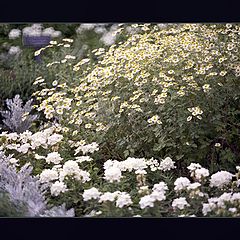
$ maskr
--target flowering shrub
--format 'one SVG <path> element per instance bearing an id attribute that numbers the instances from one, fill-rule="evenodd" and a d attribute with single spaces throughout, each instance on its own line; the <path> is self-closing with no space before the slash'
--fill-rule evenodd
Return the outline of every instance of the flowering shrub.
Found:
<path id="1" fill-rule="evenodd" d="M 34 83 L 38 84 L 41 80 L 40 89 L 34 94 L 41 103 L 36 107 L 39 112 L 43 110 L 47 119 L 58 119 L 64 126 L 69 127 L 76 138 L 90 139 L 88 141 L 97 141 L 101 146 L 102 158 L 113 157 L 119 159 L 134 155 L 144 157 L 170 156 L 177 158 L 179 166 L 195 161 L 205 164 L 210 161 L 212 170 L 218 170 L 219 165 L 234 167 L 230 162 L 238 160 L 239 149 L 236 144 L 239 139 L 237 122 L 238 116 L 238 102 L 239 94 L 238 85 L 235 81 L 237 74 L 236 62 L 238 57 L 235 50 L 237 45 L 231 42 L 238 42 L 238 25 L 215 25 L 195 24 L 169 25 L 159 31 L 159 26 L 152 26 L 147 25 L 133 25 L 133 28 L 139 29 L 138 33 L 132 34 L 126 41 L 112 45 L 107 52 L 102 48 L 93 51 L 99 60 L 96 65 L 88 57 L 76 63 L 73 56 L 66 55 L 64 59 L 58 62 L 51 62 L 52 66 L 57 65 L 61 62 L 69 66 L 67 74 L 58 75 L 52 86 L 45 87 L 43 76 Z M 114 32 L 117 34 L 126 31 L 123 27 Z M 73 74 L 70 81 L 69 71 Z M 47 47 L 53 48 L 55 46 L 51 45 Z M 69 79 L 68 84 L 65 79 Z"/>
<path id="2" fill-rule="evenodd" d="M 68 209 L 74 209 L 76 216 L 93 217 L 193 217 L 240 216 L 239 197 L 240 170 L 239 163 L 239 86 L 237 79 L 239 75 L 238 62 L 239 24 L 150 24 L 114 25 L 109 28 L 105 25 L 81 24 L 77 30 L 78 34 L 93 31 L 101 36 L 102 47 L 97 47 L 84 57 L 75 56 L 73 49 L 75 42 L 70 38 L 51 41 L 49 45 L 36 51 L 35 57 L 44 52 L 47 60 L 52 59 L 44 65 L 52 74 L 50 79 L 42 73 L 35 79 L 33 85 L 36 89 L 32 96 L 36 101 L 34 107 L 44 121 L 40 121 L 40 126 L 21 132 L 1 132 L 0 137 L 0 148 L 9 158 L 9 164 L 20 170 L 28 163 L 33 167 L 32 173 L 46 189 L 45 196 L 51 206 L 64 206 Z"/>

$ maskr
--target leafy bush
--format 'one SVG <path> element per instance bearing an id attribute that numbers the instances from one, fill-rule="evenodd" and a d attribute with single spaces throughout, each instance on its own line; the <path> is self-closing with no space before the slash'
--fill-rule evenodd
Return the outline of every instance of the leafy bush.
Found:
<path id="1" fill-rule="evenodd" d="M 95 50 L 95 56 L 99 59 L 97 63 L 84 59 L 77 63 L 73 60 L 66 61 L 68 77 L 60 71 L 62 77 L 58 82 L 54 82 L 54 87 L 42 89 L 35 94 L 41 102 L 39 111 L 44 109 L 47 119 L 55 117 L 65 126 L 78 133 L 76 138 L 84 138 L 101 143 L 102 158 L 110 156 L 117 159 L 123 159 L 128 156 L 148 157 L 169 156 L 175 157 L 179 164 L 187 164 L 193 161 L 208 165 L 211 163 L 212 170 L 217 170 L 222 166 L 235 167 L 230 162 L 239 160 L 239 129 L 238 125 L 239 115 L 239 86 L 236 80 L 238 73 L 237 61 L 238 57 L 237 44 L 239 37 L 237 24 L 231 25 L 181 24 L 183 25 L 168 25 L 162 30 L 153 25 L 133 26 L 140 29 L 126 41 L 114 44 L 104 54 L 104 49 Z M 68 76 L 73 76 L 71 82 Z M 84 126 L 79 130 L 79 125 Z M 221 144 L 216 148 L 215 144 Z M 119 30 L 125 32 L 124 28 Z M 48 91 L 51 96 L 47 95 Z M 65 107 L 61 106 L 65 103 Z"/>
<path id="2" fill-rule="evenodd" d="M 22 105 L 23 103 L 19 95 L 16 95 L 12 100 L 7 98 L 6 103 L 8 110 L 4 111 L 0 111 L 0 113 L 4 119 L 3 122 L 7 129 L 13 132 L 21 133 L 29 129 L 34 121 L 37 119 L 37 115 L 30 115 L 32 108 L 31 103 L 32 105 L 32 100 L 29 100 L 23 107 Z"/>
<path id="3" fill-rule="evenodd" d="M 34 31 L 40 31 L 39 28 L 48 29 L 51 33 L 51 28 L 63 34 L 59 37 L 51 39 L 54 40 L 58 40 L 65 37 L 76 39 L 75 44 L 71 50 L 77 58 L 77 59 L 82 58 L 93 49 L 104 45 L 104 43 L 99 41 L 102 35 L 95 33 L 94 29 L 88 30 L 83 27 L 87 24 L 32 24 L 0 24 L 0 74 L 1 78 L 0 93 L 0 101 L 3 101 L 7 98 L 13 98 L 16 94 L 20 94 L 21 98 L 25 101 L 27 101 L 35 90 L 32 84 L 35 78 L 42 74 L 46 77 L 47 81 L 53 81 L 52 76 L 51 69 L 46 67 L 47 63 L 52 59 L 52 55 L 45 56 L 46 61 L 42 61 L 42 65 L 34 60 L 34 49 L 23 46 L 22 37 L 25 28 L 33 28 L 27 31 L 34 35 Z M 77 34 L 76 30 L 80 27 L 82 26 L 82 32 Z M 103 26 L 107 25 L 107 28 L 110 28 L 112 24 L 102 24 Z M 16 31 L 20 31 L 20 33 L 16 32 L 11 35 L 10 33 L 15 30 Z M 94 24 L 96 28 L 100 24 Z"/>

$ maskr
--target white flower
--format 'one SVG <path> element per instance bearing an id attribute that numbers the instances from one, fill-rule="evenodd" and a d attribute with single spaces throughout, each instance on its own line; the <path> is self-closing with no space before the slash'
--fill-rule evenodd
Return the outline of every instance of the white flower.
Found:
<path id="1" fill-rule="evenodd" d="M 76 162 L 72 160 L 68 160 L 68 161 L 64 163 L 62 171 L 60 173 L 60 179 L 62 179 L 62 180 L 66 177 L 64 176 L 71 175 L 79 175 L 80 171 L 79 167 L 77 163 L 78 162 Z"/>
<path id="2" fill-rule="evenodd" d="M 85 30 L 90 30 L 94 29 L 94 28 L 96 24 L 88 23 L 82 23 L 84 24 L 80 24 L 79 28 L 75 31 L 78 33 L 80 33 Z"/>
<path id="3" fill-rule="evenodd" d="M 166 199 L 165 193 L 164 192 L 158 191 L 154 190 L 156 191 L 153 191 L 150 195 L 154 200 L 155 201 L 162 201 Z"/>
<path id="4" fill-rule="evenodd" d="M 117 37 L 113 35 L 113 32 L 109 31 L 111 32 L 105 32 L 101 38 L 100 41 L 102 41 L 105 45 L 109 46 L 115 43 L 116 38 Z"/>
<path id="5" fill-rule="evenodd" d="M 89 172 L 82 170 L 80 170 L 79 175 L 80 176 L 76 178 L 79 179 L 80 178 L 83 183 L 84 183 L 91 180 Z"/>
<path id="6" fill-rule="evenodd" d="M 54 170 L 48 169 L 44 169 L 40 175 L 40 182 L 43 183 L 47 183 L 53 180 L 59 179 L 58 178 L 58 172 Z"/>
<path id="7" fill-rule="evenodd" d="M 186 168 L 190 170 L 190 172 L 195 171 L 197 169 L 202 168 L 202 166 L 200 164 L 196 163 L 192 163 Z"/>
<path id="8" fill-rule="evenodd" d="M 195 172 L 195 178 L 198 180 L 202 180 L 204 178 L 209 176 L 209 170 L 205 168 L 198 168 L 200 169 L 196 169 Z"/>
<path id="9" fill-rule="evenodd" d="M 190 184 L 187 188 L 187 190 L 194 190 L 201 186 L 201 184 L 197 182 Z"/>
<path id="10" fill-rule="evenodd" d="M 60 171 L 60 175 L 59 176 L 60 180 L 64 180 L 66 176 L 73 176 L 75 179 L 80 180 L 84 183 L 90 180 L 90 174 L 86 171 L 80 169 L 77 162 L 72 160 L 68 160 L 68 161 L 64 163 L 63 167 Z"/>
<path id="11" fill-rule="evenodd" d="M 154 205 L 155 200 L 152 196 L 151 198 L 151 195 L 147 195 L 143 197 L 140 199 L 140 203 L 139 201 L 140 207 L 141 209 L 145 209 L 147 207 L 153 207 Z"/>
<path id="12" fill-rule="evenodd" d="M 81 156 L 74 158 L 77 160 L 75 161 L 81 163 L 84 162 L 88 162 L 94 160 L 90 157 L 88 156 Z"/>
<path id="13" fill-rule="evenodd" d="M 172 161 L 173 160 L 169 157 L 166 157 L 165 159 L 160 162 L 160 164 L 159 169 L 165 171 L 166 171 L 176 168 L 176 166 L 174 166 L 174 163 L 176 162 Z"/>
<path id="14" fill-rule="evenodd" d="M 125 161 L 119 162 L 120 166 L 119 164 L 121 170 L 124 171 L 128 170 L 130 173 L 133 169 L 136 170 L 142 170 L 146 168 L 147 168 L 147 164 L 144 158 L 138 158 L 128 157 Z"/>
<path id="15" fill-rule="evenodd" d="M 166 183 L 162 182 L 161 182 L 157 184 L 154 184 L 153 189 L 151 190 L 165 193 L 166 190 L 168 190 L 168 187 Z"/>
<path id="16" fill-rule="evenodd" d="M 13 29 L 9 32 L 8 37 L 9 35 L 9 39 L 15 39 L 19 37 L 20 37 L 21 33 L 21 30 L 17 29 Z"/>
<path id="17" fill-rule="evenodd" d="M 19 138 L 22 143 L 27 143 L 27 142 L 30 138 L 32 136 L 32 132 L 31 132 L 28 130 L 27 130 L 24 132 L 19 134 L 19 137 L 21 138 Z"/>
<path id="18" fill-rule="evenodd" d="M 121 171 L 119 168 L 112 166 L 114 167 L 111 167 L 105 170 L 104 175 L 104 179 L 105 179 L 110 182 L 117 181 L 119 182 L 122 176 Z"/>
<path id="19" fill-rule="evenodd" d="M 86 201 L 93 199 L 98 199 L 101 194 L 97 188 L 93 187 L 87 190 L 84 190 L 84 192 L 82 196 L 83 196 L 83 200 Z"/>
<path id="20" fill-rule="evenodd" d="M 184 197 L 179 197 L 181 198 L 177 198 L 173 200 L 172 205 L 172 206 L 174 209 L 178 209 L 183 210 L 186 206 L 190 206 L 186 200 L 186 198 Z"/>
<path id="21" fill-rule="evenodd" d="M 41 146 L 41 147 L 46 148 L 47 146 L 47 135 L 42 132 L 38 132 L 34 133 L 31 137 L 30 135 L 31 145 L 33 149 L 37 148 Z"/>
<path id="22" fill-rule="evenodd" d="M 55 31 L 53 27 L 48 27 L 50 28 L 46 28 L 42 31 L 42 35 L 47 36 L 51 36 L 54 32 Z"/>
<path id="23" fill-rule="evenodd" d="M 67 191 L 67 187 L 63 182 L 57 181 L 54 183 L 53 183 L 50 189 L 52 197 L 53 196 L 58 196 L 61 192 L 63 193 Z"/>
<path id="24" fill-rule="evenodd" d="M 44 159 L 45 159 L 45 157 L 37 154 L 34 155 L 35 159 L 39 160 Z"/>
<path id="25" fill-rule="evenodd" d="M 177 191 L 183 190 L 187 188 L 190 184 L 190 182 L 188 178 L 184 177 L 179 177 L 179 179 L 178 177 L 174 183 L 175 187 L 174 190 Z"/>
<path id="26" fill-rule="evenodd" d="M 130 206 L 128 205 L 132 204 L 132 202 L 131 198 L 129 194 L 125 192 L 123 192 L 117 195 L 116 206 L 120 208 L 123 208 L 125 206 Z"/>
<path id="27" fill-rule="evenodd" d="M 232 197 L 232 201 L 236 201 L 235 200 L 239 201 L 240 199 L 240 194 L 238 191 L 237 193 L 233 193 Z"/>
<path id="28" fill-rule="evenodd" d="M 16 141 L 18 138 L 18 134 L 14 132 L 15 133 L 11 133 L 7 134 L 7 138 L 11 140 Z"/>
<path id="29" fill-rule="evenodd" d="M 10 55 L 15 55 L 20 53 L 21 51 L 20 47 L 18 46 L 11 46 L 8 52 Z"/>
<path id="30" fill-rule="evenodd" d="M 203 205 L 202 212 L 205 217 L 209 212 L 210 212 L 216 208 L 216 204 L 214 203 L 203 203 Z"/>
<path id="31" fill-rule="evenodd" d="M 61 162 L 62 158 L 58 152 L 51 152 L 53 153 L 49 153 L 46 158 L 46 162 L 50 164 L 51 162 L 55 164 L 59 164 Z"/>
<path id="32" fill-rule="evenodd" d="M 112 193 L 110 192 L 105 192 L 107 193 L 103 193 L 100 197 L 99 202 L 102 203 L 100 202 L 104 202 L 108 201 L 113 202 L 117 196 L 118 195 L 114 192 Z"/>
<path id="33" fill-rule="evenodd" d="M 140 175 L 146 175 L 147 173 L 147 171 L 145 170 L 137 170 L 136 169 L 135 174 Z"/>
<path id="34" fill-rule="evenodd" d="M 108 159 L 110 160 L 105 161 L 104 164 L 103 168 L 106 170 L 107 169 L 115 165 L 115 162 L 119 163 L 117 162 L 119 161 Z"/>
<path id="35" fill-rule="evenodd" d="M 62 34 L 62 32 L 60 31 L 54 31 L 51 35 L 52 38 L 57 38 L 61 36 Z"/>
<path id="36" fill-rule="evenodd" d="M 237 212 L 237 208 L 233 207 L 235 208 L 230 208 L 227 210 L 233 213 Z"/>
<path id="37" fill-rule="evenodd" d="M 224 207 L 226 202 L 231 202 L 232 198 L 232 193 L 223 193 L 218 199 L 217 203 L 218 207 Z"/>
<path id="38" fill-rule="evenodd" d="M 55 133 L 53 135 L 49 136 L 47 140 L 47 144 L 52 145 L 50 146 L 54 145 L 59 142 L 63 139 L 63 136 L 59 134 Z"/>
<path id="39" fill-rule="evenodd" d="M 211 176 L 210 181 L 210 186 L 212 187 L 216 187 L 220 188 L 227 184 L 232 180 L 233 174 L 230 173 L 226 171 L 220 171 L 216 173 Z"/>
<path id="40" fill-rule="evenodd" d="M 77 155 L 80 151 L 84 152 L 82 153 L 85 154 L 89 152 L 90 153 L 92 153 L 99 150 L 99 145 L 95 142 L 93 142 L 93 143 L 85 145 L 80 145 L 75 151 L 75 155 Z"/>
<path id="41" fill-rule="evenodd" d="M 98 34 L 102 34 L 106 32 L 107 31 L 105 27 L 98 26 L 100 27 L 97 27 L 93 30 Z"/>
<path id="42" fill-rule="evenodd" d="M 29 143 L 26 143 L 22 145 L 16 150 L 19 152 L 23 153 L 27 153 L 29 149 L 31 146 Z"/>
<path id="43" fill-rule="evenodd" d="M 16 164 L 20 161 L 18 159 L 14 158 L 10 158 L 9 162 L 14 165 L 18 165 Z"/>
<path id="44" fill-rule="evenodd" d="M 210 84 L 204 84 L 202 87 L 204 92 L 208 92 L 211 88 L 210 89 Z"/>

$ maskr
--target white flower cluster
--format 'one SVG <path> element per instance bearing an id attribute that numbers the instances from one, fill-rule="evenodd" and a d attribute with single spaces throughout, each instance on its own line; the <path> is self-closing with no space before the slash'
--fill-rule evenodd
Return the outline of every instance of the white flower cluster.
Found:
<path id="1" fill-rule="evenodd" d="M 90 153 L 92 153 L 99 150 L 99 145 L 95 142 L 90 143 L 92 144 L 83 144 L 79 146 L 78 147 L 75 151 L 75 155 L 77 155 L 81 150 L 83 154 Z"/>
<path id="2" fill-rule="evenodd" d="M 167 185 L 163 182 L 161 182 L 159 183 L 154 185 L 152 190 L 151 194 L 143 196 L 140 200 L 139 204 L 141 209 L 145 209 L 147 207 L 154 207 L 154 202 L 157 201 L 162 201 L 166 199 L 166 198 L 165 194 L 168 189 Z"/>
<path id="3" fill-rule="evenodd" d="M 101 41 L 107 46 L 109 46 L 115 43 L 116 39 L 116 32 L 118 28 L 118 25 L 117 24 L 113 24 L 110 29 L 109 31 L 104 31 L 104 32 L 101 38 L 100 37 L 100 41 Z"/>
<path id="4" fill-rule="evenodd" d="M 170 157 L 166 157 L 166 158 L 161 160 L 160 162 L 156 159 L 150 158 L 152 159 L 147 160 L 147 164 L 150 168 L 150 170 L 154 172 L 154 171 L 159 170 L 166 172 L 164 171 L 170 171 L 168 170 L 174 169 L 176 168 L 175 163 Z"/>
<path id="5" fill-rule="evenodd" d="M 120 180 L 122 176 L 121 170 L 118 167 L 112 166 L 108 168 L 104 171 L 104 179 L 110 182 L 111 183 L 115 181 L 120 182 Z"/>
<path id="6" fill-rule="evenodd" d="M 99 203 L 110 201 L 108 202 L 112 202 L 116 200 L 116 207 L 123 208 L 124 206 L 128 206 L 132 204 L 131 196 L 128 193 L 124 192 L 116 191 L 112 193 L 110 192 L 101 193 L 97 188 L 93 187 L 92 188 L 85 190 L 84 191 L 82 196 L 84 201 L 88 201 L 93 199 L 98 200 Z"/>
<path id="7" fill-rule="evenodd" d="M 158 160 L 154 159 L 147 160 L 144 158 L 140 158 L 128 157 L 126 160 L 122 161 L 112 160 L 108 160 L 104 163 L 105 175 L 105 179 L 111 182 L 116 181 L 120 181 L 122 174 L 120 173 L 127 171 L 131 173 L 134 169 L 136 174 L 138 174 L 142 175 L 147 174 L 146 170 L 149 166 L 152 172 L 153 171 L 157 170 L 167 171 L 176 168 L 174 165 L 174 161 L 169 157 L 163 159 L 159 164 Z"/>
<path id="8" fill-rule="evenodd" d="M 40 182 L 43 183 L 49 183 L 50 181 L 57 180 L 59 176 L 58 172 L 56 170 L 50 169 L 45 169 L 41 172 L 40 177 Z"/>
<path id="9" fill-rule="evenodd" d="M 8 35 L 9 39 L 14 39 L 19 38 L 21 34 L 21 30 L 19 29 L 11 29 L 11 30 Z"/>
<path id="10" fill-rule="evenodd" d="M 191 184 L 189 179 L 186 177 L 180 177 L 176 179 L 174 183 L 174 187 L 175 185 L 174 190 L 177 191 L 186 190 L 189 185 Z"/>
<path id="11" fill-rule="evenodd" d="M 216 213 L 217 210 L 228 211 L 232 213 L 236 213 L 237 211 L 239 212 L 240 193 L 223 193 L 221 196 L 213 198 L 209 198 L 208 201 L 208 203 L 203 203 L 202 214 L 205 216 L 213 211 L 215 211 Z"/>
<path id="12" fill-rule="evenodd" d="M 132 204 L 131 196 L 129 194 L 125 192 L 122 192 L 117 195 L 116 206 L 120 208 L 123 208 L 124 206 L 128 206 Z"/>
<path id="13" fill-rule="evenodd" d="M 67 187 L 65 183 L 61 181 L 57 181 L 52 184 L 50 189 L 52 197 L 53 196 L 57 196 L 61 193 L 63 193 L 67 191 Z"/>
<path id="14" fill-rule="evenodd" d="M 60 134 L 54 133 L 55 127 L 51 127 L 44 130 L 34 133 L 34 134 L 28 130 L 20 134 L 14 133 L 1 132 L 0 137 L 3 137 L 7 139 L 5 143 L 2 144 L 3 148 L 9 149 L 13 149 L 19 152 L 23 153 L 27 153 L 30 149 L 34 150 L 40 147 L 42 147 L 46 149 L 50 146 L 52 146 L 60 142 L 63 138 L 64 137 Z"/>
<path id="15" fill-rule="evenodd" d="M 60 173 L 59 178 L 62 182 L 64 180 L 66 176 L 71 176 L 75 178 L 75 179 L 80 181 L 84 183 L 88 181 L 90 181 L 90 174 L 88 172 L 81 169 L 79 167 L 77 162 L 72 160 L 68 160 L 68 161 L 64 163 L 63 167 L 60 169 L 59 170 Z"/>
<path id="16" fill-rule="evenodd" d="M 106 192 L 101 195 L 99 199 L 99 203 L 110 201 L 111 202 L 115 201 L 115 200 L 119 193 L 118 191 L 112 193 L 110 192 Z"/>
<path id="17" fill-rule="evenodd" d="M 146 160 L 143 158 L 134 158 L 130 157 L 123 161 L 111 160 L 107 160 L 104 164 L 104 170 L 105 168 L 104 177 L 105 179 L 110 182 L 117 181 L 119 182 L 122 176 L 122 171 L 127 171 L 131 172 L 135 169 L 135 173 L 138 174 L 144 170 L 147 166 Z"/>
<path id="18" fill-rule="evenodd" d="M 210 186 L 212 187 L 216 187 L 221 188 L 226 185 L 230 183 L 232 179 L 232 178 L 234 175 L 226 171 L 220 171 L 216 173 L 211 176 L 210 181 Z"/>
<path id="19" fill-rule="evenodd" d="M 8 54 L 12 55 L 16 55 L 20 53 L 22 51 L 19 46 L 11 46 L 8 52 Z"/>
<path id="20" fill-rule="evenodd" d="M 88 23 L 84 23 L 80 24 L 81 25 L 77 28 L 76 32 L 79 34 L 83 32 L 84 31 L 93 30 L 97 25 L 98 24 Z"/>
<path id="21" fill-rule="evenodd" d="M 93 160 L 90 156 L 79 156 L 74 158 L 77 160 L 75 161 L 80 163 L 85 162 L 89 162 Z"/>
<path id="22" fill-rule="evenodd" d="M 24 36 L 36 36 L 34 37 L 41 36 L 51 36 L 52 38 L 56 38 L 61 36 L 61 31 L 56 31 L 53 27 L 45 28 L 44 30 L 42 24 L 33 24 L 33 25 L 29 27 L 25 27 L 22 31 Z"/>
<path id="23" fill-rule="evenodd" d="M 52 195 L 54 196 L 58 196 L 61 192 L 65 192 L 68 190 L 66 185 L 64 181 L 67 176 L 72 177 L 75 179 L 84 183 L 91 180 L 90 178 L 90 174 L 86 171 L 80 169 L 77 162 L 72 160 L 70 160 L 61 165 L 56 165 L 51 169 L 45 169 L 41 172 L 40 177 L 40 182 L 43 183 L 50 183 L 50 190 Z M 56 155 L 54 161 L 60 156 Z M 53 159 L 50 160 L 53 161 Z M 55 152 L 54 155 L 56 154 Z M 56 182 L 51 182 L 54 181 Z"/>
<path id="24" fill-rule="evenodd" d="M 85 190 L 84 191 L 84 192 L 82 196 L 83 196 L 83 200 L 86 201 L 88 201 L 92 199 L 98 199 L 100 197 L 101 193 L 97 188 L 93 187 L 92 188 Z"/>
<path id="25" fill-rule="evenodd" d="M 168 171 L 177 167 L 175 166 L 174 165 L 175 162 L 169 157 L 167 157 L 160 162 L 159 170 L 161 170 L 165 172 L 166 171 Z"/>
<path id="26" fill-rule="evenodd" d="M 187 167 L 191 174 L 191 177 L 195 178 L 196 180 L 201 181 L 205 179 L 205 178 L 209 176 L 209 170 L 205 168 L 203 168 L 200 164 L 196 163 L 192 163 Z"/>
<path id="27" fill-rule="evenodd" d="M 177 198 L 173 200 L 172 205 L 172 206 L 174 210 L 178 209 L 183 210 L 185 207 L 190 206 L 188 202 L 187 202 L 185 197 L 179 197 L 181 198 Z"/>
<path id="28" fill-rule="evenodd" d="M 48 154 L 46 158 L 46 161 L 49 165 L 50 163 L 59 164 L 61 162 L 62 158 L 58 152 L 52 152 Z"/>

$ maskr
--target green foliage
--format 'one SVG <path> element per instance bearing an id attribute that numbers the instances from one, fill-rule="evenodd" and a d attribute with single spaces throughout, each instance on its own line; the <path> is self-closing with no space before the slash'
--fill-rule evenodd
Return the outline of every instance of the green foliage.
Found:
<path id="1" fill-rule="evenodd" d="M 0 194 L 0 217 L 24 217 L 26 210 L 25 206 L 22 206 L 22 204 L 16 205 L 12 202 L 7 194 L 7 193 L 1 191 Z"/>

